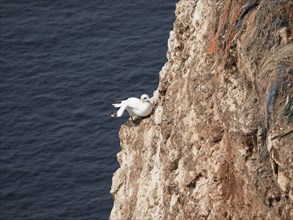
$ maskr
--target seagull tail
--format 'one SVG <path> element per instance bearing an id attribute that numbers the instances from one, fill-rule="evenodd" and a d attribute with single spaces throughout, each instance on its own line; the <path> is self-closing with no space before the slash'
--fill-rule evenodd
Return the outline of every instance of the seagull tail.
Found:
<path id="1" fill-rule="evenodd" d="M 112 104 L 113 106 L 117 108 L 121 107 L 121 103 L 117 104 Z"/>

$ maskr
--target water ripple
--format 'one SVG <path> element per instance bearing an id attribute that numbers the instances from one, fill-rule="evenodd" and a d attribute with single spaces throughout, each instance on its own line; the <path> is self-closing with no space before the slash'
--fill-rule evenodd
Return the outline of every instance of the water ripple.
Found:
<path id="1" fill-rule="evenodd" d="M 117 120 L 106 116 L 112 109 L 112 103 L 131 96 L 140 96 L 143 92 L 151 95 L 158 82 L 158 73 L 166 60 L 167 40 L 174 18 L 175 1 L 160 3 L 156 1 L 139 1 L 131 0 L 116 2 L 105 0 L 85 2 L 78 0 L 66 1 L 62 0 L 42 1 L 14 1 L 2 0 L 0 25 L 1 29 L 1 47 L 0 66 L 1 70 L 0 93 L 0 119 L 1 123 L 0 136 L 1 149 L 0 160 L 1 185 L 0 194 L 1 204 L 0 217 L 6 220 L 23 219 L 71 219 L 107 219 L 112 205 L 110 190 L 113 172 L 118 168 L 116 154 L 120 151 L 118 133 L 121 124 L 127 120 L 127 115 Z"/>

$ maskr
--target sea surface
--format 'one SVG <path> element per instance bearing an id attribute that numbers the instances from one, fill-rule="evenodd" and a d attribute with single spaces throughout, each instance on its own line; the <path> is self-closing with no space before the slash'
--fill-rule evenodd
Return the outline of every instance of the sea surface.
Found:
<path id="1" fill-rule="evenodd" d="M 162 1 L 154 0 L 65 0 L 0 0 L 0 30 L 1 44 L 0 69 L 1 73 L 0 90 L 0 142 L 1 146 L 0 159 L 0 179 L 1 183 L 0 196 L 0 220 L 57 220 L 62 219 L 75 220 L 108 219 L 113 204 L 110 192 L 112 176 L 119 166 L 116 155 L 120 150 L 118 133 L 121 125 L 129 119 L 127 115 L 121 118 L 111 118 L 106 114 L 113 110 L 111 104 L 131 96 L 139 96 L 144 93 L 151 95 L 158 85 L 159 72 L 166 61 L 167 41 L 174 22 L 175 0 Z"/>

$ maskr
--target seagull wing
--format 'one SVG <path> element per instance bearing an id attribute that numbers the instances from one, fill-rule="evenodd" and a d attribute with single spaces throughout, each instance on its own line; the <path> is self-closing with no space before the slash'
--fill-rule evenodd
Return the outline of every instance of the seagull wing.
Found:
<path id="1" fill-rule="evenodd" d="M 129 98 L 127 101 L 127 107 L 138 110 L 140 108 L 141 104 L 141 100 L 137 98 Z"/>
<path id="2" fill-rule="evenodd" d="M 122 116 L 124 112 L 127 107 L 127 101 L 122 101 L 120 105 L 119 103 L 120 107 L 120 108 L 117 112 L 117 117 L 121 117 Z"/>

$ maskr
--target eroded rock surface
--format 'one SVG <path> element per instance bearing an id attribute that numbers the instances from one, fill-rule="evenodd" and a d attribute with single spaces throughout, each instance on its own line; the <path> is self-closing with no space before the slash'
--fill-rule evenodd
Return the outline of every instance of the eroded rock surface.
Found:
<path id="1" fill-rule="evenodd" d="M 176 20 L 168 42 L 168 61 L 161 70 L 159 86 L 155 94 L 157 105 L 154 114 L 136 126 L 129 122 L 123 125 L 120 130 L 121 150 L 117 156 L 120 166 L 114 175 L 111 192 L 114 200 L 114 206 L 109 219 L 116 220 L 134 219 L 138 220 L 157 219 L 293 219 L 293 128 L 292 121 L 293 89 L 293 45 L 292 40 L 293 2 L 289 0 L 180 0 L 176 7 Z"/>

